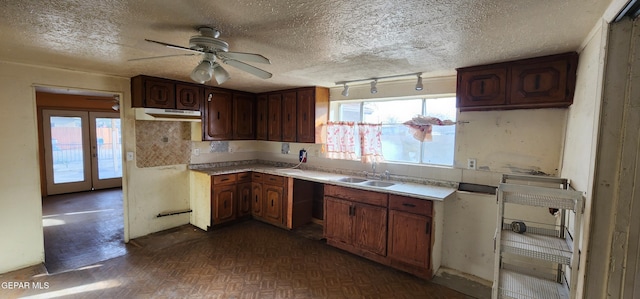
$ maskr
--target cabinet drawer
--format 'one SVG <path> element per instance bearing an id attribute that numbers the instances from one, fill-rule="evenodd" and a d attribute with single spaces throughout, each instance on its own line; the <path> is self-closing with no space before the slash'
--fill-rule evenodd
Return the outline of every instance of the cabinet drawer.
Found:
<path id="1" fill-rule="evenodd" d="M 389 209 L 403 211 L 415 214 L 427 216 L 432 216 L 432 208 L 433 202 L 429 200 L 426 200 L 403 196 L 395 195 L 389 195 Z"/>
<path id="2" fill-rule="evenodd" d="M 237 175 L 235 174 L 228 174 L 226 175 L 217 175 L 213 176 L 213 183 L 214 185 L 221 184 L 232 183 L 236 182 L 237 178 Z"/>
<path id="3" fill-rule="evenodd" d="M 338 198 L 345 199 L 352 201 L 357 202 L 385 207 L 387 207 L 388 201 L 388 196 L 386 193 L 382 193 L 351 188 L 325 184 L 324 191 L 326 196 L 330 196 Z"/>
<path id="4" fill-rule="evenodd" d="M 252 172 L 251 177 L 252 182 L 262 182 L 264 177 L 264 173 Z"/>
<path id="5" fill-rule="evenodd" d="M 252 176 L 251 173 L 252 172 L 242 172 L 237 174 L 237 181 L 240 182 L 246 182 L 251 181 Z"/>
<path id="6" fill-rule="evenodd" d="M 281 176 L 265 174 L 263 180 L 264 183 L 281 186 L 284 185 L 284 180 L 285 178 Z"/>

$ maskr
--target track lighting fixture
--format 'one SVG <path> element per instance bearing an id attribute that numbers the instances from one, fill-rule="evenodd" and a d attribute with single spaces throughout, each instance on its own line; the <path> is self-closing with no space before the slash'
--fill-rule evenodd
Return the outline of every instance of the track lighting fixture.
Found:
<path id="1" fill-rule="evenodd" d="M 419 91 L 423 90 L 422 76 L 421 78 L 422 73 L 410 73 L 412 74 L 407 74 L 387 76 L 370 78 L 335 82 L 336 85 L 343 85 L 344 88 L 341 94 L 346 98 L 349 94 L 349 83 L 357 82 L 370 81 L 370 92 L 375 95 L 378 91 L 377 86 L 377 82 L 382 79 L 400 78 L 402 77 L 417 76 L 417 81 L 415 87 L 415 91 Z"/>
<path id="2" fill-rule="evenodd" d="M 419 91 L 423 90 L 423 85 L 422 81 L 421 74 L 418 74 L 418 77 L 417 82 L 415 88 L 415 90 Z"/>
<path id="3" fill-rule="evenodd" d="M 343 95 L 341 96 L 347 97 L 349 94 L 349 87 L 345 82 L 344 87 L 344 88 L 341 94 Z"/>

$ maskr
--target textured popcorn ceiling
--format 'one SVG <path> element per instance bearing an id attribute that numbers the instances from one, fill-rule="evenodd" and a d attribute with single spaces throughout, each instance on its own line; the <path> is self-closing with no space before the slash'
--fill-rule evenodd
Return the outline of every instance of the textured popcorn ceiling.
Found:
<path id="1" fill-rule="evenodd" d="M 145 42 L 145 38 L 186 46 L 199 25 L 212 25 L 221 31 L 220 38 L 230 43 L 230 51 L 258 53 L 271 59 L 272 65 L 255 65 L 273 73 L 274 77 L 265 81 L 226 65 L 232 77 L 223 87 L 256 92 L 310 85 L 333 87 L 336 81 L 421 72 L 428 76 L 451 75 L 460 67 L 576 50 L 602 15 L 610 1 L 600 0 L 565 0 L 511 1 L 454 0 L 450 1 L 420 0 L 397 1 L 357 0 L 250 1 L 192 0 L 106 0 L 30 1 L 4 0 L 0 12 L 0 60 L 42 65 L 131 77 L 140 74 L 190 81 L 189 74 L 199 61 L 198 57 L 177 57 L 129 62 L 128 59 L 184 53 L 176 50 Z"/>

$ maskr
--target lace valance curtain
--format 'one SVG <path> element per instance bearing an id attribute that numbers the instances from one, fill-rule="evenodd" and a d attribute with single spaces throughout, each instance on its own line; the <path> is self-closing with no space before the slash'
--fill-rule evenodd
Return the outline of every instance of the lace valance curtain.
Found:
<path id="1" fill-rule="evenodd" d="M 381 162 L 384 161 L 382 150 L 381 136 L 382 134 L 382 124 L 358 123 L 359 135 L 360 135 L 361 155 L 361 161 L 365 163 Z"/>
<path id="2" fill-rule="evenodd" d="M 337 122 L 327 122 L 327 133 L 326 154 L 327 158 L 336 159 L 356 160 L 357 156 L 355 151 L 356 147 L 356 143 L 354 134 L 355 128 L 355 122 L 350 122 L 339 121 Z"/>

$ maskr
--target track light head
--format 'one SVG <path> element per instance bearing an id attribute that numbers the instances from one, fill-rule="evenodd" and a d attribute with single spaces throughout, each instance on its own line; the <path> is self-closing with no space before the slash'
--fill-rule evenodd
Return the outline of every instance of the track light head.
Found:
<path id="1" fill-rule="evenodd" d="M 419 91 L 423 90 L 423 85 L 422 81 L 421 74 L 418 74 L 418 77 L 417 82 L 415 88 L 415 90 Z"/>
<path id="2" fill-rule="evenodd" d="M 372 94 L 376 94 L 378 91 L 376 86 L 377 82 L 377 79 L 373 80 L 375 81 L 371 81 L 371 87 L 370 91 Z"/>
<path id="3" fill-rule="evenodd" d="M 349 94 L 349 87 L 345 82 L 344 87 L 344 88 L 341 94 L 343 95 L 341 96 L 347 97 Z"/>

